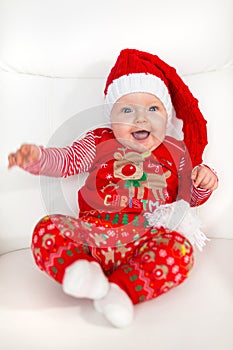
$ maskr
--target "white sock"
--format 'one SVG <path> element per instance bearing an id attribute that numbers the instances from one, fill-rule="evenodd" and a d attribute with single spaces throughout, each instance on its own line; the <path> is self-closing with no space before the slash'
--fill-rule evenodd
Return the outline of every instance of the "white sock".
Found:
<path id="1" fill-rule="evenodd" d="M 66 268 L 62 284 L 63 291 L 67 294 L 79 298 L 85 298 L 96 299 L 104 297 L 107 293 L 109 289 L 109 283 L 107 277 L 105 276 L 101 267 L 97 262 L 90 262 L 86 260 L 78 260 Z"/>
<path id="2" fill-rule="evenodd" d="M 118 328 L 123 328 L 128 326 L 132 322 L 133 318 L 134 309 L 133 304 L 128 295 L 117 285 L 113 283 L 110 283 L 110 287 L 108 293 L 102 298 L 94 301 L 94 306 L 97 311 L 103 314 L 110 323 L 114 326 Z"/>

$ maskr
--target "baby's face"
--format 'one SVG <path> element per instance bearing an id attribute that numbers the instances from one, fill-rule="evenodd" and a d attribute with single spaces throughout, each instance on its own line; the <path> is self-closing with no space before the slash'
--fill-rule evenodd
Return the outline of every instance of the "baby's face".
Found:
<path id="1" fill-rule="evenodd" d="M 147 93 L 130 93 L 120 98 L 114 105 L 111 112 L 111 126 L 116 139 L 124 146 L 139 152 L 152 151 L 158 147 L 163 141 L 165 137 L 167 121 L 167 112 L 162 102 L 154 95 Z"/>

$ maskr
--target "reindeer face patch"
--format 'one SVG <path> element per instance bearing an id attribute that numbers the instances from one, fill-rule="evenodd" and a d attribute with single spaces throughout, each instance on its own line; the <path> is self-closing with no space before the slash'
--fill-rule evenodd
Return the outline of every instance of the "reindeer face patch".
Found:
<path id="1" fill-rule="evenodd" d="M 114 157 L 116 160 L 114 163 L 114 177 L 119 178 L 123 180 L 129 180 L 127 179 L 137 180 L 142 178 L 143 174 L 143 166 L 144 158 L 142 154 L 139 154 L 135 152 L 131 152 L 125 153 L 126 149 L 122 148 L 118 148 L 124 153 L 116 152 L 115 151 Z"/>

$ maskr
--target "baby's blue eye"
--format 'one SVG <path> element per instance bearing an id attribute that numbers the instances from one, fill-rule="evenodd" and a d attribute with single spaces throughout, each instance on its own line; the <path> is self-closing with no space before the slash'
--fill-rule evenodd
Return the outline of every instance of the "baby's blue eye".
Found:
<path id="1" fill-rule="evenodd" d="M 132 111 L 132 109 L 128 107 L 126 107 L 122 109 L 123 113 L 131 113 Z"/>
<path id="2" fill-rule="evenodd" d="M 151 106 L 149 109 L 149 111 L 157 111 L 158 109 L 159 108 L 155 106 Z"/>

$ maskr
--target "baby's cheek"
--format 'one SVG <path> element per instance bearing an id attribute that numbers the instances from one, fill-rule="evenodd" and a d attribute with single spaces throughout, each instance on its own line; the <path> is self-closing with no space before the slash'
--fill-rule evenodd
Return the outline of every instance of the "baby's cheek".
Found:
<path id="1" fill-rule="evenodd" d="M 151 134 L 154 137 L 162 142 L 164 139 L 166 135 L 166 129 L 164 128 L 159 128 L 158 126 L 158 128 L 152 131 Z"/>

